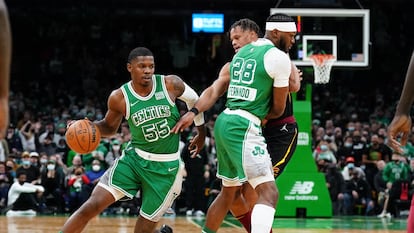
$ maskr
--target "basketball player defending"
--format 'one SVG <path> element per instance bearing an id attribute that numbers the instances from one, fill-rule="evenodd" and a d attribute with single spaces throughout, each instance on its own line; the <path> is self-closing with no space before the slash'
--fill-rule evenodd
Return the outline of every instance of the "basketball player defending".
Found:
<path id="1" fill-rule="evenodd" d="M 412 124 L 412 120 L 410 115 L 410 111 L 413 105 L 414 99 L 414 53 L 413 51 L 406 75 L 404 86 L 402 92 L 396 111 L 395 115 L 391 123 L 388 128 L 387 135 L 388 133 L 388 145 L 392 147 L 396 152 L 403 153 L 401 146 L 404 146 L 407 142 L 409 133 L 410 133 Z M 407 233 L 414 233 L 414 194 L 411 203 L 410 210 L 408 218 L 407 227 Z M 397 141 L 398 137 L 401 137 L 401 142 Z"/>
<path id="2" fill-rule="evenodd" d="M 246 116 L 244 111 L 238 111 L 249 107 L 241 107 L 237 110 L 233 110 L 232 103 L 237 97 L 232 96 L 232 85 L 238 86 L 232 82 L 238 77 L 234 66 L 231 75 L 228 63 L 222 69 L 217 80 L 208 88 L 203 93 L 195 105 L 196 110 L 204 111 L 212 106 L 219 97 L 228 89 L 228 95 L 227 108 L 222 115 L 221 121 L 228 123 L 225 127 L 220 126 L 220 115 L 217 119 L 215 128 L 215 132 L 218 151 L 219 166 L 218 176 L 223 178 L 223 186 L 222 191 L 210 207 L 207 216 L 207 220 L 203 232 L 215 232 L 219 227 L 225 215 L 233 203 L 236 197 L 240 196 L 240 191 L 241 183 L 234 182 L 230 181 L 228 176 L 224 175 L 227 171 L 225 167 L 221 172 L 221 167 L 233 162 L 224 160 L 230 158 L 240 156 L 245 160 L 249 160 L 250 150 L 243 151 L 233 150 L 229 147 L 239 148 L 245 144 L 241 141 L 232 145 L 226 138 L 230 140 L 235 139 L 228 135 L 233 130 L 231 121 L 236 121 L 238 118 L 233 115 L 233 111 L 237 111 L 242 119 Z M 258 185 L 255 189 L 258 195 L 257 201 L 253 207 L 251 221 L 252 228 L 251 232 L 269 232 L 271 228 L 274 216 L 274 208 L 276 204 L 278 195 L 276 187 L 263 193 L 263 183 Z M 233 59 L 232 64 L 238 60 L 238 55 L 243 59 L 249 57 L 243 53 L 252 50 L 256 50 L 255 46 L 259 46 L 267 39 L 261 39 L 240 49 L 240 47 L 257 38 L 258 26 L 254 22 L 245 19 L 235 23 L 244 32 L 239 35 L 234 35 L 232 39 L 232 44 L 236 51 L 240 50 Z M 273 104 L 277 103 L 281 105 L 275 107 L 266 118 L 270 119 L 279 117 L 283 112 L 285 108 L 286 98 L 288 91 L 287 85 L 284 89 L 273 87 Z M 280 50 L 274 48 L 279 52 L 265 57 L 277 60 L 283 57 L 288 59 L 286 63 L 276 65 L 273 63 L 272 67 L 277 67 L 274 71 L 277 77 L 274 81 L 282 77 L 286 79 L 288 85 L 291 66 L 291 64 L 287 54 Z M 277 44 L 281 34 L 275 30 L 275 25 L 268 25 L 265 37 L 271 41 L 273 45 Z M 179 132 L 190 125 L 193 117 L 191 114 L 185 114 L 173 130 Z M 291 30 L 295 36 L 296 28 L 294 22 L 288 25 L 284 25 L 286 30 Z M 249 211 L 249 206 L 244 205 L 244 210 L 240 207 L 238 212 L 245 213 Z M 256 33 L 254 30 L 244 31 L 251 25 L 256 25 Z M 254 77 L 255 82 L 262 74 L 258 74 L 257 69 Z M 243 173 L 230 178 L 234 180 L 243 176 Z M 242 172 L 246 172 L 249 178 L 249 168 Z M 272 180 L 272 186 L 274 182 L 273 172 L 271 172 Z M 249 138 L 249 140 L 254 141 L 254 139 L 247 136 L 241 138 Z M 249 180 L 248 182 L 254 187 L 256 185 Z M 267 152 L 261 150 L 260 153 L 267 154 Z M 239 44 L 239 40 L 247 40 Z M 267 104 L 263 100 L 260 105 Z M 237 85 L 243 85 L 241 80 Z M 226 130 L 226 133 L 220 132 L 220 130 Z M 250 178 L 254 176 L 258 174 L 251 174 Z M 241 100 L 236 100 L 236 102 L 244 102 Z M 250 165 L 244 164 L 247 168 Z M 271 185 L 268 181 L 265 184 Z M 253 111 L 253 115 L 258 113 Z M 220 145 L 222 140 L 224 144 Z M 225 159 L 220 158 L 223 155 Z M 267 178 L 262 177 L 264 181 Z M 259 144 L 256 148 L 260 148 Z M 234 168 L 226 168 L 230 170 Z M 240 178 L 239 182 L 243 182 Z M 236 214 L 234 210 L 232 214 Z M 275 112 L 274 110 L 280 108 Z"/>
<path id="3" fill-rule="evenodd" d="M 292 71 L 289 80 L 289 93 L 286 102 L 286 106 L 283 114 L 278 118 L 268 120 L 263 129 L 263 134 L 266 140 L 268 150 L 271 157 L 275 180 L 282 173 L 293 155 L 297 144 L 298 126 L 293 115 L 293 102 L 291 92 L 295 92 L 299 91 L 302 72 L 298 70 L 292 62 Z M 251 211 L 257 199 L 256 193 L 248 183 L 243 185 L 242 192 L 243 195 L 237 197 L 231 208 L 232 214 L 241 222 L 248 232 L 250 232 L 251 218 Z M 241 35 L 253 32 L 257 35 L 260 33 L 251 29 L 256 27 L 244 28 L 240 26 L 230 27 L 230 38 L 236 53 L 237 49 L 252 41 L 246 40 L 241 40 L 238 38 L 252 38 Z M 287 53 L 295 42 L 296 29 L 291 31 L 279 31 L 279 38 L 274 46 Z M 280 23 L 294 23 L 293 17 L 283 14 L 275 14 L 268 17 L 267 22 Z M 249 206 L 249 210 L 246 209 L 246 201 Z M 237 25 L 237 21 L 236 23 L 232 25 Z"/>
<path id="4" fill-rule="evenodd" d="M 11 33 L 9 20 L 7 7 L 4 0 L 0 0 L 0 139 L 4 138 L 8 126 L 9 118 L 9 92 L 10 74 L 11 52 Z"/>
<path id="5" fill-rule="evenodd" d="M 296 147 L 298 127 L 293 114 L 293 105 L 291 95 L 289 93 L 286 103 L 286 107 L 282 116 L 276 119 L 270 119 L 263 130 L 267 143 L 267 147 L 271 157 L 275 179 L 281 174 L 294 152 Z M 245 183 L 242 188 L 242 195 L 238 195 L 230 209 L 233 215 L 241 222 L 249 233 L 251 229 L 251 211 L 257 199 L 256 193 L 248 183 Z M 235 52 L 245 45 L 258 39 L 260 32 L 259 26 L 253 21 L 249 19 L 242 19 L 235 22 L 230 28 L 230 39 Z M 280 36 L 279 40 L 276 44 L 276 47 L 287 53 L 295 41 L 294 38 L 296 30 L 289 32 L 279 31 Z M 292 72 L 289 78 L 289 92 L 295 92 L 300 89 L 301 71 L 297 70 L 295 65 L 292 63 Z M 280 22 L 295 22 L 292 18 L 284 14 L 275 14 L 269 17 L 267 21 Z M 221 75 L 225 75 L 230 76 L 230 73 L 221 72 Z M 192 122 L 191 118 L 187 121 Z"/>
<path id="6" fill-rule="evenodd" d="M 165 225 L 159 231 L 155 231 L 157 223 L 176 198 L 180 194 L 182 183 L 182 175 L 184 166 L 180 158 L 179 147 L 179 135 L 172 133 L 171 129 L 181 117 L 175 102 L 177 98 L 185 102 L 188 108 L 192 107 L 198 98 L 196 92 L 182 81 L 177 75 L 160 75 L 154 74 L 155 66 L 153 53 L 148 49 L 141 46 L 131 51 L 128 58 L 127 69 L 131 76 L 131 80 L 112 92 L 107 101 L 108 110 L 103 120 L 95 122 L 103 137 L 109 137 L 117 132 L 123 119 L 127 120 L 131 132 L 132 138 L 124 150 L 121 157 L 106 171 L 93 191 L 90 198 L 67 220 L 62 229 L 62 233 L 77 233 L 82 231 L 90 219 L 97 215 L 110 205 L 121 199 L 132 199 L 140 189 L 144 192 L 140 213 L 134 228 L 134 233 L 152 233 L 157 232 L 172 233 L 172 229 Z M 189 148 L 192 154 L 198 154 L 204 145 L 205 136 L 204 117 L 201 113 L 193 119 L 199 133 L 192 140 L 194 148 Z"/>

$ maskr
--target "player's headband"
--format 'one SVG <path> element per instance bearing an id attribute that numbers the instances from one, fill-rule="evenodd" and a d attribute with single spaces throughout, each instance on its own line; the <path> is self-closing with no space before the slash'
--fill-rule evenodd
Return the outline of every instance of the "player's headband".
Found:
<path id="1" fill-rule="evenodd" d="M 296 26 L 295 22 L 266 22 L 266 27 L 265 25 L 266 30 L 273 31 L 271 30 L 277 29 L 278 31 L 285 32 L 296 32 Z"/>

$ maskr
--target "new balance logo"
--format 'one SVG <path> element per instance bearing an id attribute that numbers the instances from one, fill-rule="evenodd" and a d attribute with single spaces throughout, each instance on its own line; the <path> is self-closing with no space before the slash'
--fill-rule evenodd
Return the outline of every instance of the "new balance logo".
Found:
<path id="1" fill-rule="evenodd" d="M 310 181 L 306 181 L 300 182 L 302 181 L 296 181 L 291 190 L 289 193 L 290 194 L 308 194 L 312 192 L 314 184 L 314 182 Z"/>

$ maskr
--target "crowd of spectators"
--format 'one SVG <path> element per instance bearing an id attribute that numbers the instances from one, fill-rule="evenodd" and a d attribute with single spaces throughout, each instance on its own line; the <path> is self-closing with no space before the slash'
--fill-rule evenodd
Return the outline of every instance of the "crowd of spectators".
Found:
<path id="1" fill-rule="evenodd" d="M 11 122 L 6 139 L 0 143 L 0 207 L 5 213 L 13 202 L 31 204 L 23 208 L 18 206 L 14 211 L 27 208 L 46 213 L 51 212 L 64 213 L 74 211 L 88 196 L 102 173 L 119 156 L 123 144 L 130 139 L 127 125 L 123 124 L 117 135 L 112 138 L 104 139 L 96 151 L 85 155 L 76 154 L 67 147 L 64 136 L 67 120 L 87 117 L 92 120 L 101 120 L 106 110 L 106 97 L 112 89 L 129 80 L 125 67 L 128 51 L 137 46 L 148 46 L 155 54 L 157 73 L 177 73 L 200 93 L 216 76 L 219 68 L 231 57 L 232 52 L 226 35 L 190 34 L 183 20 L 162 15 L 154 16 L 151 20 L 133 11 L 96 8 L 89 8 L 81 5 L 63 8 L 17 7 L 10 8 L 14 44 L 10 106 Z M 414 136 L 411 135 L 404 157 L 397 158 L 386 145 L 386 128 L 393 113 L 412 46 L 409 42 L 411 37 L 401 22 L 399 27 L 392 27 L 399 19 L 388 17 L 384 6 L 372 8 L 374 34 L 370 70 L 333 70 L 330 84 L 324 85 L 314 85 L 312 99 L 313 155 L 319 170 L 326 173 L 328 186 L 334 203 L 334 214 L 354 214 L 355 206 L 362 206 L 368 214 L 382 214 L 386 197 L 398 199 L 391 191 L 396 179 L 377 174 L 398 161 L 407 166 L 407 175 L 397 179 L 412 184 L 414 165 L 409 166 L 414 156 Z M 197 178 L 187 179 L 183 187 L 184 193 L 177 199 L 175 210 L 180 213 L 202 214 L 220 189 L 215 176 L 215 161 L 214 138 L 211 129 L 205 149 L 199 161 L 187 160 L 188 166 L 197 166 L 196 171 L 188 170 L 187 175 L 195 174 Z M 140 195 L 132 202 L 114 205 L 109 211 L 136 213 Z M 221 99 L 207 115 L 209 128 L 213 128 L 215 115 L 224 107 Z M 28 193 L 19 198 L 9 198 L 9 190 L 14 190 L 12 197 L 19 193 Z M 190 130 L 182 136 L 183 148 L 191 134 Z M 303 84 L 310 83 L 311 72 L 306 72 Z M 401 21 L 408 21 L 408 13 L 401 11 Z M 394 53 L 399 53 L 406 61 L 395 59 Z M 398 215 L 387 205 L 385 215 L 389 212 Z M 195 183 L 201 186 L 197 190 L 193 190 Z M 386 179 L 376 183 L 377 177 Z M 386 33 L 388 28 L 394 33 Z M 182 155 L 185 161 L 185 149 Z M 397 11 L 394 7 L 388 10 Z"/>

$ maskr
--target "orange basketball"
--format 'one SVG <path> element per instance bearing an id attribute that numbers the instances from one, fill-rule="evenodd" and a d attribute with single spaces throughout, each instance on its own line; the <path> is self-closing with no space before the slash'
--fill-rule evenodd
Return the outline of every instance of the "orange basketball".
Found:
<path id="1" fill-rule="evenodd" d="M 82 154 L 87 154 L 95 150 L 98 146 L 100 144 L 101 136 L 99 129 L 91 121 L 86 119 L 81 119 L 83 120 L 78 120 L 73 123 L 67 128 L 65 136 L 66 136 L 66 142 L 71 149 L 76 152 Z"/>

